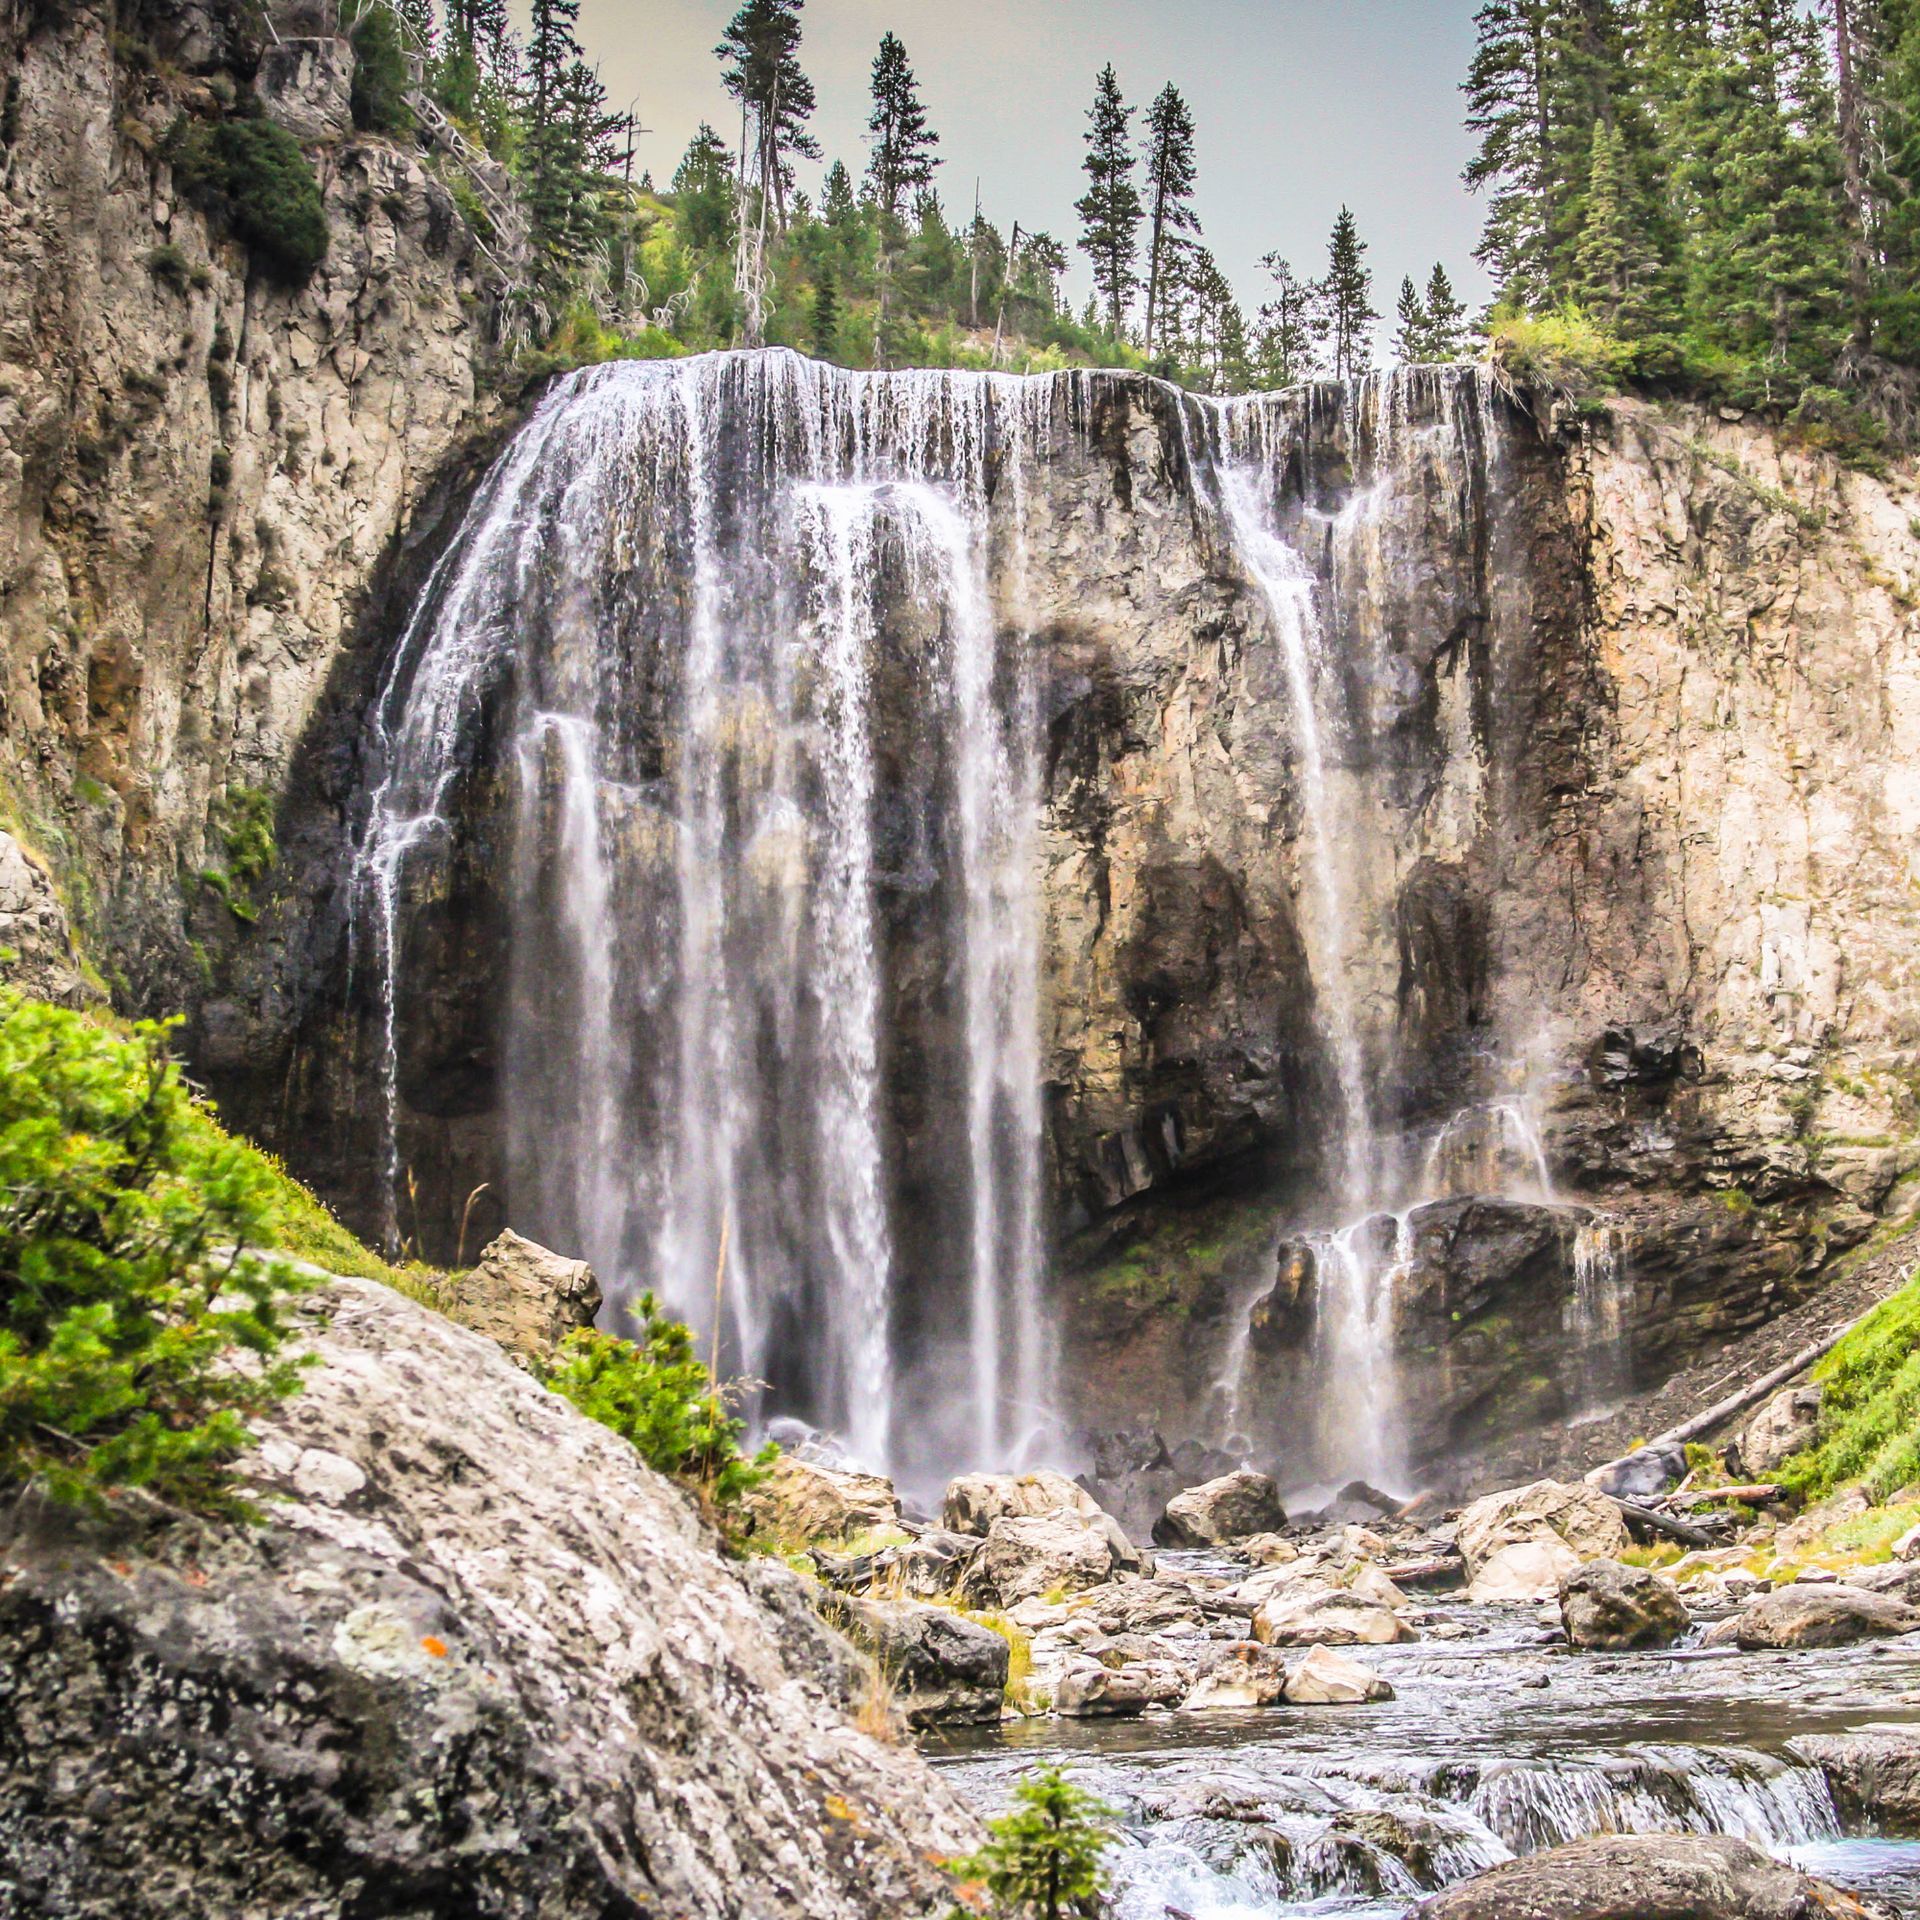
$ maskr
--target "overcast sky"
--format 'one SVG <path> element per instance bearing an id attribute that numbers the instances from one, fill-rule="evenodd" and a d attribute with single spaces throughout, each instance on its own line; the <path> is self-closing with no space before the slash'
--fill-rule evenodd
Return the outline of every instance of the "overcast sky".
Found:
<path id="1" fill-rule="evenodd" d="M 857 176 L 864 165 L 869 70 L 879 36 L 889 28 L 903 39 L 942 144 L 938 186 L 951 214 L 970 212 L 977 175 L 985 213 L 1006 233 L 1015 218 L 1075 246 L 1085 118 L 1097 69 L 1110 58 L 1129 102 L 1143 107 L 1168 80 L 1184 92 L 1197 121 L 1200 213 L 1205 239 L 1251 312 L 1261 297 L 1260 255 L 1278 249 L 1305 274 L 1322 270 L 1326 236 L 1343 201 L 1353 207 L 1376 274 L 1376 306 L 1389 315 L 1403 274 L 1423 281 L 1435 258 L 1445 262 L 1463 296 L 1478 304 L 1488 287 L 1471 258 L 1481 211 L 1458 181 L 1469 151 L 1458 88 L 1471 50 L 1473 0 L 808 0 L 802 58 L 820 97 L 814 125 L 828 160 L 842 157 Z M 664 187 L 698 122 L 710 119 L 732 145 L 739 135 L 712 51 L 738 0 L 582 0 L 580 32 L 617 108 L 632 100 L 646 128 L 635 157 Z M 1077 250 L 1071 284 L 1077 306 L 1091 283 Z M 822 169 L 802 164 L 802 185 L 815 192 Z"/>

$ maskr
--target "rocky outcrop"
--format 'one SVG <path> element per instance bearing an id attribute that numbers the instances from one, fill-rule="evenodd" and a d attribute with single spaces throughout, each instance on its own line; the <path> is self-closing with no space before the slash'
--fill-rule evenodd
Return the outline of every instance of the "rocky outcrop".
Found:
<path id="1" fill-rule="evenodd" d="M 934 1864 L 975 1844 L 977 1825 L 911 1752 L 871 1741 L 848 1724 L 849 1651 L 796 1601 L 786 1569 L 726 1563 L 683 1495 L 643 1466 L 628 1444 L 536 1385 L 495 1345 L 369 1283 L 341 1281 L 322 1297 L 306 1388 L 272 1421 L 257 1459 L 269 1517 L 256 1529 L 113 1521 L 96 1528 L 15 1506 L 0 1559 L 0 1881 L 22 1918 L 108 1911 L 131 1920 L 266 1920 L 294 1912 L 330 1920 L 361 1912 L 370 1885 L 390 1909 L 604 1920 L 609 1913 L 866 1918 L 948 1912 L 952 1889 Z"/>
<path id="2" fill-rule="evenodd" d="M 828 1592 L 817 1603 L 823 1617 L 871 1656 L 884 1676 L 896 1706 L 909 1727 L 920 1730 L 941 1726 L 997 1724 L 1001 1717 L 1010 1661 L 1010 1643 L 1005 1636 L 952 1610 L 909 1601 L 866 1599 Z"/>
<path id="3" fill-rule="evenodd" d="M 1844 1819 L 1872 1821 L 1883 1834 L 1909 1838 L 1920 1836 L 1920 1740 L 1910 1726 L 1890 1725 L 1841 1733 L 1798 1736 L 1787 1744 L 1790 1756 L 1821 1769 Z"/>
<path id="4" fill-rule="evenodd" d="M 1920 1611 L 1900 1600 L 1844 1585 L 1795 1585 L 1756 1598 L 1737 1618 L 1716 1630 L 1744 1650 L 1835 1647 L 1877 1637 L 1892 1637 L 1920 1631 Z"/>
<path id="5" fill-rule="evenodd" d="M 892 1482 L 883 1476 L 828 1466 L 783 1452 L 775 1459 L 764 1481 L 746 1496 L 746 1509 L 770 1540 L 798 1545 L 846 1541 L 864 1532 L 896 1526 L 901 1516 L 900 1502 Z"/>
<path id="6" fill-rule="evenodd" d="M 461 1323 L 496 1340 L 509 1352 L 530 1363 L 550 1360 L 568 1331 L 593 1325 L 602 1303 L 601 1288 L 586 1261 L 566 1259 L 508 1230 L 501 1233 L 484 1249 L 477 1264 L 458 1284 Z"/>
<path id="7" fill-rule="evenodd" d="M 1797 1386 L 1777 1392 L 1741 1429 L 1735 1443 L 1741 1471 L 1755 1480 L 1764 1480 L 1774 1475 L 1786 1461 L 1813 1444 L 1818 1437 L 1822 1390 L 1816 1386 Z"/>
<path id="8" fill-rule="evenodd" d="M 1488 1494 L 1468 1506 L 1457 1521 L 1456 1542 L 1470 1575 L 1477 1575 L 1498 1550 L 1522 1543 L 1563 1544 L 1579 1558 L 1615 1557 L 1630 1544 L 1626 1526 L 1616 1502 L 1586 1483 L 1565 1483 L 1543 1480 L 1524 1487 Z"/>

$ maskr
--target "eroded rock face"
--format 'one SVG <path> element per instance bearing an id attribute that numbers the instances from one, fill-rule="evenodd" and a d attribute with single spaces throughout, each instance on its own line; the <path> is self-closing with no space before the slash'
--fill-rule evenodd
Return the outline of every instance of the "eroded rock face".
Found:
<path id="1" fill-rule="evenodd" d="M 1920 1835 L 1920 1742 L 1911 1728 L 1893 1725 L 1843 1733 L 1799 1736 L 1787 1745 L 1790 1755 L 1822 1770 L 1844 1817 L 1872 1820 L 1882 1833 L 1909 1837 Z"/>
<path id="2" fill-rule="evenodd" d="M 16 1508 L 0 1551 L 0 1696 L 12 1734 L 0 1759 L 0 1884 L 22 1917 L 109 1911 L 132 1920 L 344 1920 L 377 1884 L 392 1906 L 561 1920 L 656 1912 L 861 1920 L 949 1911 L 952 1889 L 928 1862 L 968 1851 L 978 1826 L 911 1752 L 872 1743 L 847 1724 L 848 1650 L 793 1601 L 785 1569 L 736 1568 L 719 1557 L 682 1496 L 643 1466 L 628 1445 L 528 1379 L 493 1344 L 369 1283 L 342 1281 L 325 1296 L 319 1366 L 273 1424 L 261 1471 L 279 1498 L 261 1529 L 121 1531 L 108 1541 Z"/>

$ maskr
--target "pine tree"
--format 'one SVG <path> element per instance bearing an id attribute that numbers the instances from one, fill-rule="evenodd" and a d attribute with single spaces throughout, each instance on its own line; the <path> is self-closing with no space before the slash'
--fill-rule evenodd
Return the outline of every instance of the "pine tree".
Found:
<path id="1" fill-rule="evenodd" d="M 1443 263 L 1436 262 L 1430 273 L 1423 300 L 1427 321 L 1427 345 L 1429 359 L 1438 362 L 1452 362 L 1467 356 L 1470 341 L 1466 307 L 1457 297 Z"/>
<path id="2" fill-rule="evenodd" d="M 822 273 L 816 287 L 810 315 L 810 330 L 815 354 L 823 359 L 831 358 L 835 350 L 839 324 L 839 310 L 836 285 L 832 273 L 828 271 Z"/>
<path id="3" fill-rule="evenodd" d="M 1428 312 L 1412 279 L 1407 277 L 1403 279 L 1396 309 L 1397 328 L 1394 346 L 1395 357 L 1403 364 L 1419 364 L 1431 358 L 1429 342 L 1430 328 Z"/>
<path id="4" fill-rule="evenodd" d="M 962 1870 L 983 1882 L 1001 1910 L 1040 1920 L 1094 1920 L 1104 1908 L 1107 1879 L 1100 1860 L 1112 1841 L 1115 1810 L 1074 1785 L 1058 1768 L 1043 1768 L 1014 1788 L 1012 1809 L 988 1823 L 990 1840 Z"/>
<path id="5" fill-rule="evenodd" d="M 1654 322 L 1653 298 L 1661 273 L 1661 263 L 1654 250 L 1645 213 L 1631 175 L 1624 138 L 1617 124 L 1603 123 L 1594 129 L 1590 178 L 1570 287 L 1571 295 L 1597 319 L 1624 335 L 1645 333 Z"/>
<path id="6" fill-rule="evenodd" d="M 1318 377 L 1323 371 L 1319 348 L 1325 337 L 1324 315 L 1316 286 L 1297 277 L 1289 261 L 1272 252 L 1260 262 L 1274 280 L 1274 292 L 1260 309 L 1261 330 L 1258 339 L 1259 370 L 1263 384 L 1281 389 L 1298 385 Z"/>
<path id="7" fill-rule="evenodd" d="M 606 146 L 613 122 L 605 111 L 604 91 L 585 59 L 576 33 L 580 0 L 532 0 L 524 93 L 524 164 L 531 232 L 544 280 L 561 283 L 594 242 L 597 209 L 592 181 L 607 159 Z"/>
<path id="8" fill-rule="evenodd" d="M 1370 360 L 1373 323 L 1380 317 L 1371 305 L 1372 275 L 1364 260 L 1368 244 L 1359 238 L 1353 214 L 1343 205 L 1329 241 L 1329 270 L 1321 286 L 1335 378 L 1348 379 L 1363 371 Z"/>
<path id="9" fill-rule="evenodd" d="M 1173 253 L 1173 244 L 1181 235 L 1198 235 L 1201 227 L 1191 203 L 1197 176 L 1193 119 L 1181 93 L 1168 83 L 1148 111 L 1145 156 L 1146 199 L 1149 242 L 1143 346 L 1150 355 L 1157 341 L 1156 323 L 1162 285 Z"/>
<path id="10" fill-rule="evenodd" d="M 1552 210 L 1548 158 L 1547 6 L 1544 0 L 1487 0 L 1476 16 L 1477 46 L 1464 87 L 1469 102 L 1468 129 L 1479 137 L 1479 146 L 1463 177 L 1470 190 L 1489 194 L 1488 213 L 1477 257 L 1493 277 L 1501 301 L 1523 308 L 1543 306 L 1550 300 Z"/>
<path id="11" fill-rule="evenodd" d="M 874 143 L 867 176 L 874 201 L 888 221 L 898 221 L 907 195 L 928 186 L 940 161 L 933 151 L 940 137 L 930 129 L 903 43 L 890 32 L 883 36 L 871 71 L 872 111 L 868 124 Z"/>
<path id="12" fill-rule="evenodd" d="M 702 121 L 670 183 L 687 240 L 697 251 L 712 251 L 731 243 L 735 211 L 734 163 L 718 133 L 708 124 Z"/>
<path id="13" fill-rule="evenodd" d="M 1114 68 L 1109 63 L 1098 76 L 1094 103 L 1088 114 L 1087 152 L 1082 165 L 1090 180 L 1089 190 L 1075 205 L 1084 226 L 1080 247 L 1092 260 L 1096 290 L 1106 305 L 1108 331 L 1116 340 L 1122 337 L 1126 310 L 1139 283 L 1135 269 L 1142 210 L 1134 179 L 1134 162 L 1128 133 L 1133 110 L 1123 103 Z"/>
<path id="14" fill-rule="evenodd" d="M 843 162 L 835 160 L 825 179 L 821 212 L 823 220 L 830 228 L 843 229 L 851 224 L 857 216 L 858 206 L 851 177 Z"/>

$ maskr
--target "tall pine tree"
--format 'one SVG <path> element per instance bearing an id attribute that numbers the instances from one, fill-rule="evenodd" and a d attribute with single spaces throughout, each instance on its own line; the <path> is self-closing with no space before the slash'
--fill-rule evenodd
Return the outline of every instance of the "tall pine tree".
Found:
<path id="1" fill-rule="evenodd" d="M 1275 253 L 1264 256 L 1261 263 L 1274 281 L 1274 291 L 1261 307 L 1257 354 L 1260 375 L 1264 384 L 1281 389 L 1296 386 L 1318 377 L 1324 371 L 1319 349 L 1325 337 L 1324 318 L 1316 285 L 1300 278 L 1286 259 Z"/>
<path id="2" fill-rule="evenodd" d="M 1335 378 L 1348 379 L 1364 371 L 1370 361 L 1373 325 L 1380 316 L 1371 304 L 1372 274 L 1365 264 L 1367 243 L 1360 239 L 1352 212 L 1343 206 L 1330 238 L 1328 273 L 1319 286 Z"/>
<path id="3" fill-rule="evenodd" d="M 891 31 L 883 36 L 871 72 L 872 110 L 868 124 L 873 144 L 867 177 L 874 202 L 888 221 L 898 221 L 910 195 L 929 185 L 940 162 L 934 151 L 940 138 L 930 127 L 903 44 Z"/>
<path id="4" fill-rule="evenodd" d="M 1198 235 L 1201 226 L 1191 204 L 1197 177 L 1194 122 L 1184 99 L 1174 86 L 1167 84 L 1148 110 L 1145 149 L 1146 214 L 1148 229 L 1148 259 L 1143 344 L 1149 355 L 1154 351 L 1161 291 L 1175 252 L 1175 243 L 1182 235 Z"/>
<path id="5" fill-rule="evenodd" d="M 1114 68 L 1108 63 L 1097 78 L 1094 105 L 1089 109 L 1084 168 L 1091 184 L 1076 206 L 1082 222 L 1081 250 L 1090 257 L 1098 296 L 1105 302 L 1108 331 L 1116 340 L 1123 336 L 1127 308 L 1139 284 L 1135 266 L 1143 207 L 1134 180 L 1135 163 L 1130 140 L 1131 109 L 1123 103 Z"/>

